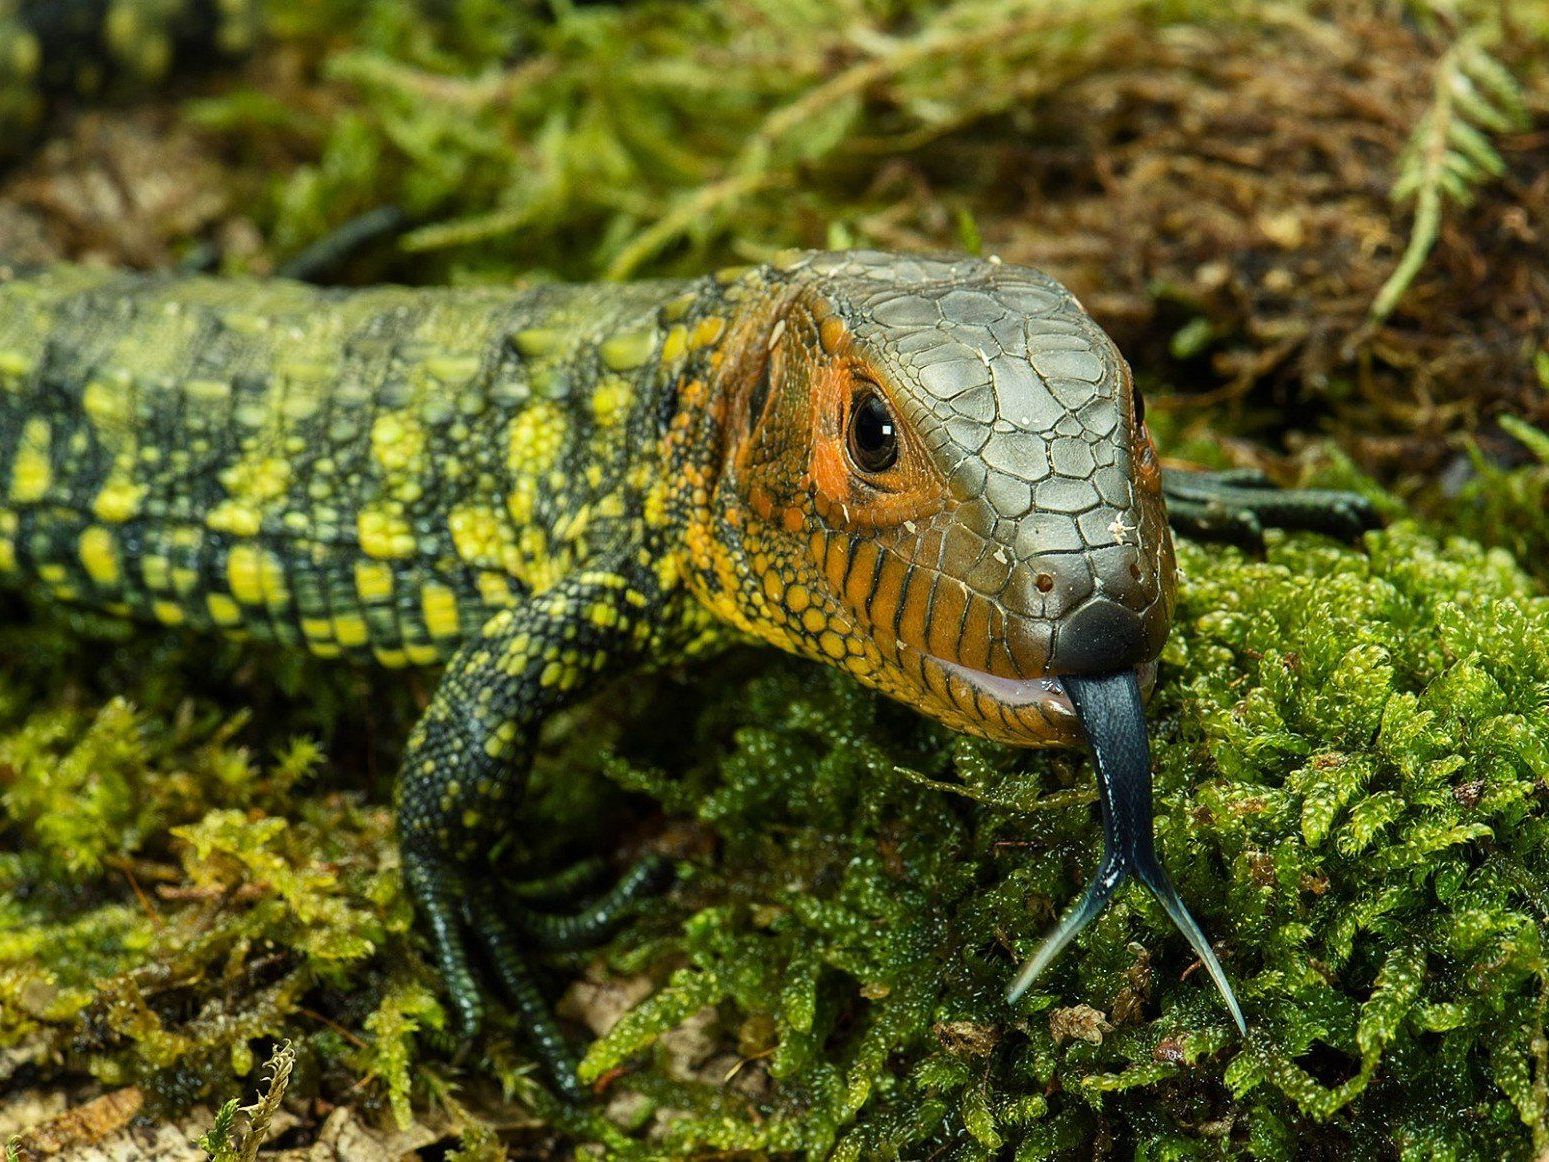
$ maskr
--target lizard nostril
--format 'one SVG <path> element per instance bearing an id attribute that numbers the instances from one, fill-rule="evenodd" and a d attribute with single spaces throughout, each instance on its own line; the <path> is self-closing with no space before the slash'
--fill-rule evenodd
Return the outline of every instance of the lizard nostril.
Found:
<path id="1" fill-rule="evenodd" d="M 1047 593 L 1053 590 L 1055 583 L 1053 576 L 1047 573 L 1039 573 L 1035 579 L 1035 584 L 1040 592 Z"/>
<path id="2" fill-rule="evenodd" d="M 1132 561 L 1129 565 L 1129 570 L 1131 577 L 1138 581 L 1141 577 L 1141 570 L 1137 561 Z"/>

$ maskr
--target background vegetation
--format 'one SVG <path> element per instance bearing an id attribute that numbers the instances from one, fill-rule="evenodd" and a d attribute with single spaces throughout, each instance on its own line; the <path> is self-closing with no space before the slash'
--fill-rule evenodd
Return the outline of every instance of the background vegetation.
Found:
<path id="1" fill-rule="evenodd" d="M 1073 286 L 1132 356 L 1167 453 L 1368 489 L 1394 521 L 1359 547 L 1275 537 L 1263 558 L 1184 544 L 1182 608 L 1155 705 L 1159 831 L 1167 860 L 1237 983 L 1252 1029 L 1241 1041 L 1155 905 L 1131 894 L 1014 1010 L 999 998 L 1012 967 L 1078 887 L 1098 848 L 1089 773 L 1078 755 L 1017 753 L 949 735 L 821 670 L 752 651 L 638 684 L 555 722 L 538 767 L 541 834 L 505 853 L 516 879 L 657 850 L 678 860 L 681 881 L 604 950 L 552 960 L 553 993 L 592 1041 L 583 1067 L 600 1100 L 579 1110 L 548 1098 L 506 1026 L 457 1060 L 398 878 L 387 807 L 394 756 L 429 680 L 343 672 L 277 652 L 146 633 L 15 602 L 0 635 L 0 1121 L 22 1157 L 116 1142 L 147 1156 L 242 1157 L 260 1138 L 220 1103 L 268 1090 L 264 1134 L 295 1157 L 706 1156 L 1534 1157 L 1549 1152 L 1546 925 L 1549 921 L 1549 396 L 1548 5 L 1164 0 L 655 0 L 623 5 L 451 0 L 255 0 L 202 24 L 194 0 L 134 6 L 99 55 L 61 65 L 46 35 L 24 52 L 27 6 L 0 0 L 0 119 L 11 161 L 0 176 L 0 254 L 269 273 L 363 213 L 395 207 L 398 222 L 328 270 L 336 280 L 498 281 L 691 273 L 796 245 L 978 249 L 1047 268 Z M 540 902 L 578 886 L 553 881 L 519 889 Z"/>

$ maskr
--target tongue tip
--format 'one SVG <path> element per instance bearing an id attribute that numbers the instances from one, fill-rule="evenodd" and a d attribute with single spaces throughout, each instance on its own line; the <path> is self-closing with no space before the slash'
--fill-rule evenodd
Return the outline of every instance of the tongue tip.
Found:
<path id="1" fill-rule="evenodd" d="M 1182 901 L 1165 872 L 1159 864 L 1147 869 L 1137 869 L 1137 875 L 1163 907 L 1176 927 L 1185 938 L 1206 970 L 1227 1008 L 1240 1034 L 1246 1035 L 1246 1024 L 1239 1004 L 1225 971 L 1205 934 Z"/>
<path id="2" fill-rule="evenodd" d="M 1071 908 L 1033 954 L 1024 961 L 1005 995 L 1007 1004 L 1016 1004 L 1075 937 L 1106 908 L 1112 894 L 1127 876 L 1123 870 L 1112 868 L 1105 862 L 1105 867 L 1096 875 L 1079 902 Z M 1204 966 L 1227 1009 L 1240 1035 L 1247 1036 L 1247 1026 L 1239 1003 L 1225 971 L 1206 937 L 1158 865 L 1136 875 L 1157 899 Z"/>
<path id="3" fill-rule="evenodd" d="M 1062 675 L 1062 682 L 1091 745 L 1100 790 L 1105 840 L 1103 860 L 1080 901 L 1070 910 L 1022 967 L 1006 995 L 1009 1003 L 1015 1003 L 1068 944 L 1105 909 L 1113 893 L 1131 873 L 1152 892 L 1205 967 L 1240 1033 L 1246 1035 L 1246 1023 L 1227 976 L 1199 925 L 1190 914 L 1155 855 L 1152 839 L 1150 750 L 1144 720 L 1140 676 L 1134 668 L 1104 674 Z"/>

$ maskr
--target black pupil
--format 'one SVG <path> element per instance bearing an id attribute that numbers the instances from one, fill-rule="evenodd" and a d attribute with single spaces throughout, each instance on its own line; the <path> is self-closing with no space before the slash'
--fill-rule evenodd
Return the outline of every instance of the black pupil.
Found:
<path id="1" fill-rule="evenodd" d="M 869 394 L 855 407 L 851 427 L 851 442 L 853 455 L 859 467 L 866 471 L 877 472 L 888 468 L 896 461 L 898 448 L 895 422 L 885 403 L 877 395 Z"/>
<path id="2" fill-rule="evenodd" d="M 1144 423 L 1146 414 L 1145 405 L 1145 400 L 1143 395 L 1137 386 L 1134 390 L 1134 402 L 1135 418 L 1137 426 Z"/>

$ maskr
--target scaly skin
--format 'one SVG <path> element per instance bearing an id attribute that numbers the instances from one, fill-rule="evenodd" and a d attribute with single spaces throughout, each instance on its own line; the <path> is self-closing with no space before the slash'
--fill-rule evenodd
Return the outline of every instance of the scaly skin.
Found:
<path id="1" fill-rule="evenodd" d="M 1173 606 L 1174 571 L 1160 473 L 1123 358 L 1072 297 L 1043 274 L 987 261 L 809 252 L 689 282 L 577 287 L 331 291 L 298 285 L 134 276 L 68 268 L 3 273 L 0 279 L 0 569 L 66 599 L 122 614 L 264 637 L 392 666 L 446 663 L 438 689 L 406 745 L 398 811 L 405 866 L 464 1030 L 483 1018 L 472 953 L 481 948 L 561 1087 L 575 1086 L 571 1057 L 518 952 L 524 942 L 576 939 L 592 925 L 523 921 L 489 887 L 480 862 L 514 816 L 540 721 L 619 669 L 692 655 L 742 633 L 832 665 L 956 728 L 1028 747 L 1077 743 L 1081 735 L 1057 674 L 1153 673 Z M 633 884 L 598 905 L 592 921 L 613 916 Z"/>

